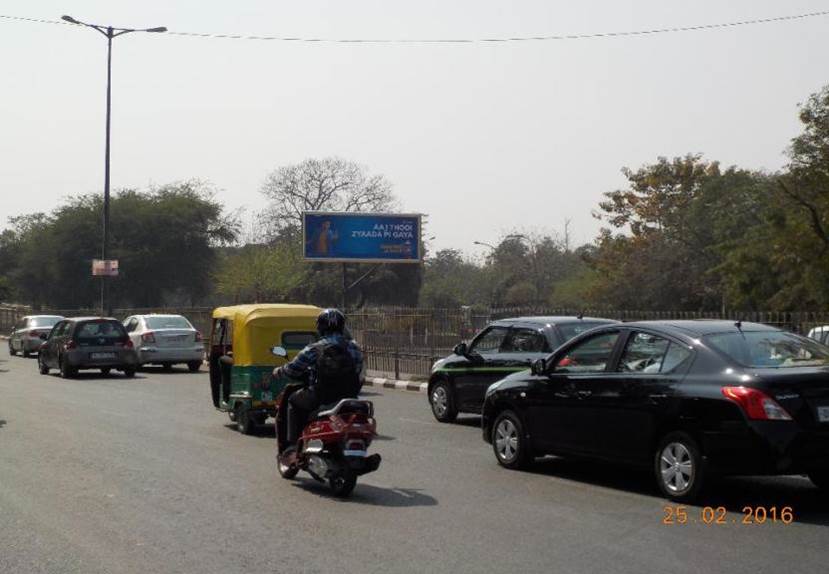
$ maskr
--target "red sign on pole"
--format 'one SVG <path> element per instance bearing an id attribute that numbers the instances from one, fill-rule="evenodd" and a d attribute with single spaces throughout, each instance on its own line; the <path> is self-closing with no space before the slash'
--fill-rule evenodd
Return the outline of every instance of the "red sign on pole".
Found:
<path id="1" fill-rule="evenodd" d="M 118 276 L 118 271 L 119 267 L 118 260 L 99 260 L 95 259 L 92 263 L 92 276 L 106 276 L 113 277 Z"/>

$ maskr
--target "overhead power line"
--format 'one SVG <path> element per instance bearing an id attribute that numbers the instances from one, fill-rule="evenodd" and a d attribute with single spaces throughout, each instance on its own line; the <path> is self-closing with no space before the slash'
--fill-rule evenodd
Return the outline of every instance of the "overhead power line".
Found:
<path id="1" fill-rule="evenodd" d="M 829 10 L 801 14 L 718 23 L 648 29 L 643 30 L 534 36 L 472 38 L 438 38 L 434 39 L 416 38 L 401 38 L 397 39 L 385 38 L 335 38 L 287 36 L 271 36 L 232 34 L 203 33 L 169 30 L 168 35 L 203 38 L 289 42 L 359 44 L 460 44 L 505 43 L 576 40 L 643 36 L 672 33 L 710 30 L 772 23 L 796 21 L 825 16 L 829 16 Z M 0 15 L 0 19 L 47 24 L 72 25 L 59 20 L 51 20 L 5 15 Z"/>

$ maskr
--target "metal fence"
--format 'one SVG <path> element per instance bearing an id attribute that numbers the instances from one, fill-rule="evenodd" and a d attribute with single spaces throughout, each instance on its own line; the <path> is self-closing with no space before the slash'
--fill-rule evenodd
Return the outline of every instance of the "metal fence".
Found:
<path id="1" fill-rule="evenodd" d="M 829 312 L 802 312 L 730 311 L 726 313 L 711 312 L 549 308 L 541 306 L 530 307 L 475 309 L 467 307 L 448 309 L 406 308 L 365 308 L 348 312 L 349 328 L 365 350 L 367 368 L 397 376 L 427 376 L 434 360 L 448 354 L 458 342 L 467 341 L 490 321 L 508 317 L 530 316 L 579 315 L 608 318 L 624 321 L 680 319 L 724 319 L 763 323 L 804 334 L 814 327 L 829 324 Z M 138 309 L 115 309 L 113 315 L 121 320 L 135 314 L 154 313 L 172 313 L 184 315 L 206 336 L 210 333 L 212 308 L 196 308 L 161 307 Z M 0 334 L 8 333 L 18 318 L 33 311 L 22 306 L 0 306 Z M 68 316 L 97 315 L 96 311 L 91 309 L 69 310 L 45 310 L 39 312 Z"/>

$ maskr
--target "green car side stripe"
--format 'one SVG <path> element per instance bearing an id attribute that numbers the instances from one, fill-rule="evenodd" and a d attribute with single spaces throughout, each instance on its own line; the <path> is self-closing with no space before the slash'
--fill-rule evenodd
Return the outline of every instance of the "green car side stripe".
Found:
<path id="1" fill-rule="evenodd" d="M 447 373 L 462 372 L 518 372 L 527 370 L 531 367 L 528 366 L 524 367 L 476 367 L 460 368 L 444 367 L 436 369 L 434 372 L 443 372 Z"/>

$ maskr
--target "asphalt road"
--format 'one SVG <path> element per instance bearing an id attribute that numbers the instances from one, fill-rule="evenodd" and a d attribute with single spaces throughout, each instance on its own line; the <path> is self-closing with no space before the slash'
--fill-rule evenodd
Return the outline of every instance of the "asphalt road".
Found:
<path id="1" fill-rule="evenodd" d="M 513 472 L 498 468 L 489 446 L 482 442 L 476 417 L 465 418 L 453 426 L 434 422 L 422 394 L 395 390 L 365 392 L 375 403 L 381 437 L 373 446 L 385 459 L 377 473 L 362 477 L 350 500 L 337 500 L 309 477 L 286 482 L 276 474 L 272 425 L 257 436 L 243 436 L 230 428 L 228 418 L 211 407 L 206 374 L 142 372 L 134 379 L 83 374 L 77 381 L 38 375 L 35 360 L 8 356 L 4 341 L 0 345 L 0 573 L 9 573 L 328 572 L 671 572 L 819 573 L 829 569 L 829 506 L 803 478 L 726 480 L 704 504 L 728 508 L 726 525 L 704 525 L 700 507 L 690 507 L 688 525 L 663 525 L 665 501 L 658 496 L 648 474 L 622 468 L 558 459 L 543 460 L 530 472 Z M 743 506 L 792 506 L 795 523 L 741 524 Z"/>

